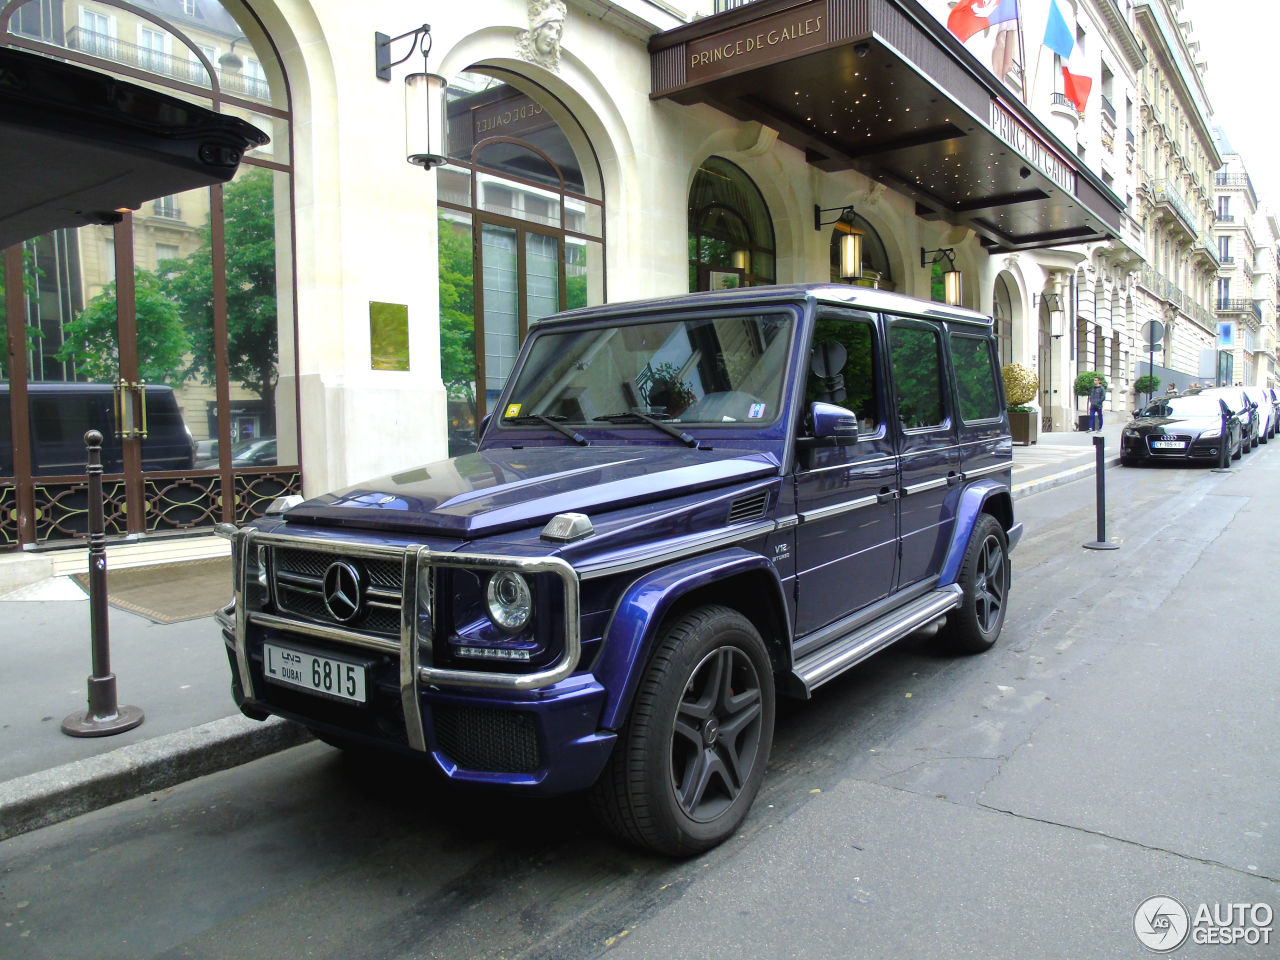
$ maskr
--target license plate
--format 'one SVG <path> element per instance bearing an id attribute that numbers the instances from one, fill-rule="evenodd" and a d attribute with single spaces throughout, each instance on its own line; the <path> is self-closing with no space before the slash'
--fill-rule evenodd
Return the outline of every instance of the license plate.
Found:
<path id="1" fill-rule="evenodd" d="M 1186 445 L 1185 441 L 1156 440 L 1151 443 L 1152 449 L 1183 449 Z"/>
<path id="2" fill-rule="evenodd" d="M 263 647 L 264 676 L 268 681 L 296 687 L 321 695 L 358 703 L 367 702 L 365 665 L 266 643 Z"/>

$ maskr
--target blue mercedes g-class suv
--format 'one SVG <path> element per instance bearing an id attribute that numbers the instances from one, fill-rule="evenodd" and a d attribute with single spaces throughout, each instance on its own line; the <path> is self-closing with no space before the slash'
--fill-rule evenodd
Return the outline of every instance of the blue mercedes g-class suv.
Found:
<path id="1" fill-rule="evenodd" d="M 777 695 L 804 696 L 894 641 L 945 620 L 944 634 L 956 651 L 979 652 L 995 643 L 1008 608 L 1011 551 L 1022 529 L 1012 518 L 1010 436 L 990 319 L 968 311 L 858 287 L 815 285 L 742 289 L 583 309 L 551 317 L 533 327 L 475 451 L 306 501 L 288 497 L 250 526 L 222 529 L 233 541 L 235 601 L 220 614 L 237 703 L 249 717 L 285 716 L 347 749 L 387 748 L 422 757 L 448 778 L 532 796 L 588 789 L 604 823 L 626 840 L 674 855 L 692 854 L 725 840 L 742 822 L 760 786 L 770 752 Z"/>

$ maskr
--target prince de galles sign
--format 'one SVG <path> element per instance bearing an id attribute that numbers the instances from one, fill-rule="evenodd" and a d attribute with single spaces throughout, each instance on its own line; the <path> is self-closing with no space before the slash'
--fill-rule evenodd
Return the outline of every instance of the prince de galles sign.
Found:
<path id="1" fill-rule="evenodd" d="M 706 81 L 727 74 L 783 60 L 826 46 L 828 42 L 825 0 L 820 0 L 703 39 L 689 42 L 686 53 L 688 82 Z"/>

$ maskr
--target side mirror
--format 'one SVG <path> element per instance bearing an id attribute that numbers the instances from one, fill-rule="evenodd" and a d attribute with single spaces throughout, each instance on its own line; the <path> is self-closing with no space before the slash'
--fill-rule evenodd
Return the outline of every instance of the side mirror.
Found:
<path id="1" fill-rule="evenodd" d="M 842 446 L 855 444 L 858 439 L 858 423 L 856 415 L 845 408 L 830 403 L 816 402 L 811 405 L 810 410 L 814 428 L 814 438 L 817 446 Z"/>
<path id="2" fill-rule="evenodd" d="M 492 419 L 492 413 L 486 413 L 480 422 L 476 435 L 477 442 L 482 439 Z"/>

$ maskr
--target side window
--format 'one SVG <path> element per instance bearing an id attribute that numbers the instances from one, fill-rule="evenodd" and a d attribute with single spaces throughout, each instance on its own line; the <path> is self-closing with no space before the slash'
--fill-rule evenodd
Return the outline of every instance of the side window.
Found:
<path id="1" fill-rule="evenodd" d="M 931 326 L 913 321 L 893 323 L 890 329 L 890 347 L 897 413 L 902 428 L 908 430 L 941 426 L 946 421 L 941 355 L 941 338 L 938 330 Z"/>
<path id="2" fill-rule="evenodd" d="M 960 419 L 965 422 L 996 418 L 1000 417 L 1000 395 L 993 362 L 990 341 L 982 338 L 952 333 L 949 338 L 952 359 L 956 378 Z"/>
<path id="3" fill-rule="evenodd" d="M 816 321 L 813 342 L 815 350 L 822 344 L 839 344 L 844 350 L 846 358 L 837 385 L 835 377 L 823 378 L 814 373 L 811 366 L 806 384 L 805 409 L 813 402 L 835 403 L 857 414 L 859 434 L 863 436 L 874 434 L 879 430 L 880 420 L 877 403 L 877 368 L 874 351 L 874 329 L 872 321 L 826 317 Z"/>

